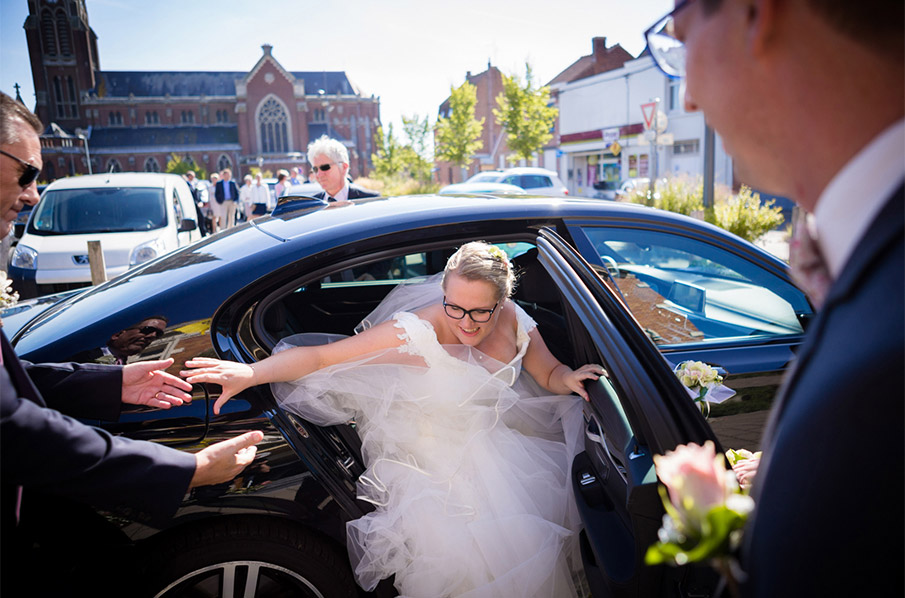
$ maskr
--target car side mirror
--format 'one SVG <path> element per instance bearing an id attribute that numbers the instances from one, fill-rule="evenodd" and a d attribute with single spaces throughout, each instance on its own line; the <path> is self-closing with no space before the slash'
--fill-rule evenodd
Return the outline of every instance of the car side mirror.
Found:
<path id="1" fill-rule="evenodd" d="M 192 219 L 183 219 L 179 227 L 177 232 L 189 232 L 197 229 L 198 227 L 196 221 Z"/>

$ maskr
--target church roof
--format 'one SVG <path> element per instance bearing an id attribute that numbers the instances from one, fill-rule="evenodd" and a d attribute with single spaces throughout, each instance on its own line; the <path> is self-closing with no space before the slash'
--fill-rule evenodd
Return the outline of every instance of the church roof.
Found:
<path id="1" fill-rule="evenodd" d="M 238 144 L 238 130 L 237 125 L 181 126 L 149 126 L 134 128 L 105 127 L 93 129 L 89 142 L 93 150 L 118 147 L 140 147 L 147 148 L 171 146 L 221 146 Z"/>
<path id="2" fill-rule="evenodd" d="M 100 71 L 98 75 L 98 81 L 96 91 L 100 97 L 150 97 L 162 97 L 168 94 L 172 97 L 189 96 L 236 96 L 235 82 L 244 78 L 248 72 L 204 71 L 172 71 L 168 72 L 134 71 Z M 315 95 L 322 88 L 326 94 L 333 95 L 339 94 L 348 95 L 358 93 L 343 71 L 315 71 L 313 72 L 291 72 L 292 76 L 305 81 L 306 93 Z"/>

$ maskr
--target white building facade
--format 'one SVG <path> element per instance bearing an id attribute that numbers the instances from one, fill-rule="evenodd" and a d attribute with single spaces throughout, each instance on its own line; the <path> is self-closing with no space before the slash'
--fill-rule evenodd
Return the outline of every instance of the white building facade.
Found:
<path id="1" fill-rule="evenodd" d="M 558 92 L 560 149 L 546 152 L 544 163 L 549 165 L 558 164 L 561 177 L 572 195 L 583 197 L 600 197 L 603 189 L 615 189 L 626 179 L 686 175 L 703 176 L 705 124 L 702 113 L 685 112 L 681 81 L 671 80 L 658 70 L 649 54 L 627 62 L 620 68 L 567 83 L 556 83 L 553 88 Z M 720 139 L 716 135 L 714 167 L 715 184 L 731 185 L 733 181 L 731 158 L 725 153 Z M 651 118 L 652 128 L 645 127 L 645 111 Z M 660 115 L 659 119 L 649 111 L 653 102 Z"/>

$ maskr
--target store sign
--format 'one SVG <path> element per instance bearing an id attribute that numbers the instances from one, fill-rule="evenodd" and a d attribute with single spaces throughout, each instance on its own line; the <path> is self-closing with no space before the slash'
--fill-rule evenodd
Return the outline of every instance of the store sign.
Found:
<path id="1" fill-rule="evenodd" d="M 619 139 L 620 135 L 619 134 L 620 131 L 618 127 L 615 128 L 602 129 L 602 138 L 604 147 L 608 147 Z"/>

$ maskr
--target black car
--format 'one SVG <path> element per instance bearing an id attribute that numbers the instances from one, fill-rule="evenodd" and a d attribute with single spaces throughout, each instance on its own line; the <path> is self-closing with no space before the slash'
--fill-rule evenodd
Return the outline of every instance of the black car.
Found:
<path id="1" fill-rule="evenodd" d="M 784 263 L 738 238 L 697 220 L 640 206 L 578 199 L 475 196 L 412 196 L 327 204 L 316 200 L 283 201 L 272 215 L 215 235 L 135 269 L 103 285 L 4 319 L 19 354 L 30 361 L 109 360 L 108 342 L 115 333 L 153 316 L 168 323 L 164 334 L 130 357 L 129 361 L 174 357 L 173 373 L 195 355 L 251 362 L 266 357 L 281 338 L 300 332 L 350 333 L 399 281 L 440 272 L 453 251 L 464 242 L 483 239 L 506 250 L 522 274 L 514 299 L 535 319 L 548 346 L 565 364 L 602 363 L 611 377 L 588 385 L 585 449 L 574 462 L 572 483 L 585 526 L 581 540 L 584 569 L 595 596 L 707 595 L 713 581 L 703 569 L 646 568 L 642 563 L 646 547 L 655 541 L 662 514 L 652 458 L 682 443 L 715 440 L 720 447 L 756 449 L 768 407 L 812 310 L 804 294 L 790 283 Z M 357 592 L 345 554 L 344 522 L 362 516 L 372 506 L 355 498 L 355 481 L 364 468 L 354 424 L 321 428 L 279 408 L 267 386 L 247 390 L 215 416 L 210 408 L 220 388 L 198 385 L 191 405 L 164 411 L 145 409 L 126 414 L 115 424 L 95 422 L 112 432 L 193 451 L 251 428 L 266 432 L 255 462 L 231 484 L 193 489 L 166 529 L 154 529 L 130 520 L 127 513 L 91 514 L 78 529 L 91 529 L 92 549 L 72 552 L 47 541 L 42 549 L 67 555 L 66 570 L 82 579 L 110 578 L 154 596 L 230 596 L 241 587 L 254 596 L 353 596 Z M 692 358 L 723 367 L 738 394 L 704 418 L 671 370 L 671 364 Z M 62 525 L 48 508 L 47 526 Z M 128 579 L 115 576 L 112 570 L 131 572 Z M 394 594 L 388 583 L 376 592 Z M 50 534 L 59 542 L 72 534 Z"/>

